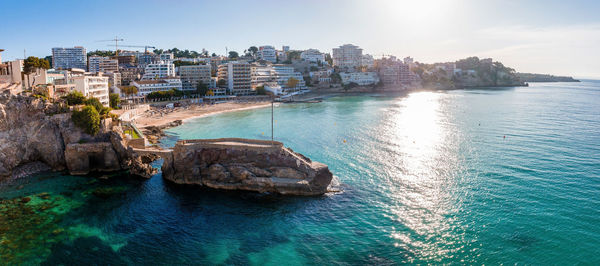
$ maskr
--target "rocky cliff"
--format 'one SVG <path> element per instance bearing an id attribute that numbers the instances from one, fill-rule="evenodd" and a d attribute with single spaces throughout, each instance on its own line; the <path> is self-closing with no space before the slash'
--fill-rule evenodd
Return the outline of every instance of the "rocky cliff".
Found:
<path id="1" fill-rule="evenodd" d="M 163 177 L 168 180 L 180 184 L 195 184 L 217 189 L 236 190 L 244 190 L 262 192 L 270 192 L 291 195 L 319 195 L 325 193 L 332 179 L 332 175 L 327 166 L 309 159 L 284 147 L 282 143 L 266 141 L 241 139 L 217 139 L 215 140 L 195 140 L 179 141 L 175 146 L 171 154 L 166 156 L 162 167 Z"/>
<path id="2" fill-rule="evenodd" d="M 95 136 L 88 135 L 75 126 L 71 120 L 69 111 L 63 114 L 59 105 L 46 102 L 38 98 L 5 94 L 0 94 L 0 179 L 12 176 L 16 170 L 25 165 L 42 162 L 54 171 L 68 170 L 72 174 L 86 174 L 90 172 L 101 170 L 112 170 L 135 169 L 132 173 L 144 176 L 150 176 L 154 170 L 142 162 L 142 158 L 131 150 L 127 149 L 119 127 L 109 119 L 103 121 L 100 133 Z"/>

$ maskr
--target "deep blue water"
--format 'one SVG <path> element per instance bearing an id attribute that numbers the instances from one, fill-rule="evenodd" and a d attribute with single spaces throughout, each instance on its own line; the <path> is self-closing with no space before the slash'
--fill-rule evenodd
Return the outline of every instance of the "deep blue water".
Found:
<path id="1" fill-rule="evenodd" d="M 24 239 L 5 233 L 0 254 L 5 261 L 55 264 L 59 262 L 129 264 L 248 264 L 254 265 L 447 263 L 452 264 L 600 264 L 600 82 L 585 81 L 580 83 L 537 83 L 529 87 L 461 90 L 442 92 L 416 92 L 400 97 L 383 96 L 338 97 L 314 104 L 283 104 L 275 107 L 275 139 L 314 160 L 328 164 L 342 192 L 316 197 L 286 197 L 217 191 L 167 184 L 159 174 L 149 180 L 129 178 L 123 173 L 105 180 L 92 177 L 74 177 L 51 173 L 37 176 L 18 189 L 19 184 L 0 187 L 0 198 L 9 199 L 29 196 L 33 199 L 27 204 L 3 203 L 8 208 L 21 210 L 32 206 L 35 219 L 0 225 L 36 235 Z M 168 131 L 173 136 L 165 139 L 166 145 L 172 145 L 176 139 L 195 138 L 238 137 L 270 139 L 270 107 L 200 118 Z M 113 189 L 107 197 L 93 193 L 99 189 Z M 44 199 L 40 192 L 49 192 L 50 198 Z M 40 208 L 49 203 L 49 209 Z"/>

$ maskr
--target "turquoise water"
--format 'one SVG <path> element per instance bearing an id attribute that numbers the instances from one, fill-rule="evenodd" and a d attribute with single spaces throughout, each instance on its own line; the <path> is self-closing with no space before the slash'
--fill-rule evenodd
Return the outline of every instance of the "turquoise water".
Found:
<path id="1" fill-rule="evenodd" d="M 0 254 L 14 261 L 54 264 L 61 262 L 131 264 L 248 264 L 252 265 L 445 263 L 450 264 L 600 264 L 600 82 L 586 81 L 581 83 L 539 83 L 530 87 L 462 90 L 443 92 L 416 92 L 397 97 L 364 96 L 331 98 L 317 104 L 282 104 L 275 107 L 275 139 L 314 160 L 328 164 L 342 192 L 306 198 L 215 191 L 167 184 L 158 175 L 149 180 L 124 178 L 125 174 L 103 179 L 48 174 L 39 176 L 18 189 L 16 184 L 0 188 L 5 208 L 26 213 L 30 205 L 36 218 L 55 222 L 25 221 L 19 230 L 36 232 L 36 249 L 15 235 Z M 165 139 L 166 145 L 172 145 L 176 139 L 234 137 L 270 139 L 270 107 L 195 119 L 168 132 L 174 136 Z M 53 209 L 42 210 L 40 192 L 50 192 Z M 29 203 L 21 204 L 7 200 L 36 194 Z M 109 195 L 97 194 L 97 189 L 113 189 Z M 47 228 L 38 224 L 53 224 Z"/>

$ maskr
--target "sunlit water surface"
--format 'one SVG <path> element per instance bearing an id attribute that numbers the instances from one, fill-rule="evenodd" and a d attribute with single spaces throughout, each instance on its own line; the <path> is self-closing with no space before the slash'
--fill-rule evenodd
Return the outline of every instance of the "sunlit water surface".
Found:
<path id="1" fill-rule="evenodd" d="M 275 139 L 317 161 L 326 163 L 339 181 L 340 192 L 317 197 L 281 197 L 248 193 L 227 193 L 168 184 L 158 175 L 147 181 L 116 175 L 107 180 L 47 174 L 0 188 L 4 213 L 12 212 L 11 223 L 4 217 L 0 229 L 3 237 L 0 255 L 4 262 L 27 262 L 53 264 L 70 261 L 81 263 L 144 264 L 395 264 L 400 263 L 549 264 L 600 264 L 600 83 L 587 81 L 580 83 L 544 83 L 525 88 L 478 89 L 443 92 L 417 92 L 401 97 L 382 97 L 372 96 L 331 98 L 317 104 L 282 104 L 275 107 Z M 166 145 L 173 145 L 177 139 L 233 137 L 270 139 L 270 107 L 200 118 L 168 131 L 173 136 L 165 139 Z M 30 196 L 31 202 L 21 203 L 21 196 Z"/>

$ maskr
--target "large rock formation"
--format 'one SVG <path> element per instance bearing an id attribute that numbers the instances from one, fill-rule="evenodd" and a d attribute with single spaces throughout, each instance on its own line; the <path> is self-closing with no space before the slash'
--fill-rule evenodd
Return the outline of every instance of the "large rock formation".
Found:
<path id="1" fill-rule="evenodd" d="M 267 141 L 229 138 L 231 139 L 201 140 L 185 140 L 177 142 L 171 154 L 165 156 L 162 168 L 163 177 L 168 180 L 180 184 L 196 184 L 218 189 L 255 191 L 260 192 L 269 192 L 292 195 L 319 195 L 325 193 L 332 179 L 332 175 L 327 166 L 321 163 L 313 162 L 309 159 L 284 147 L 282 143 Z"/>
<path id="2" fill-rule="evenodd" d="M 88 135 L 75 126 L 71 120 L 69 112 L 64 112 L 59 105 L 49 103 L 37 98 L 24 96 L 16 96 L 8 94 L 0 94 L 0 179 L 14 175 L 13 170 L 17 169 L 21 172 L 31 172 L 21 168 L 34 162 L 40 162 L 45 164 L 55 171 L 68 170 L 72 174 L 85 174 L 95 171 L 108 171 L 130 169 L 133 174 L 148 177 L 157 172 L 155 169 L 144 163 L 140 155 L 127 148 L 119 127 L 109 119 L 103 121 L 100 133 L 95 136 Z"/>

